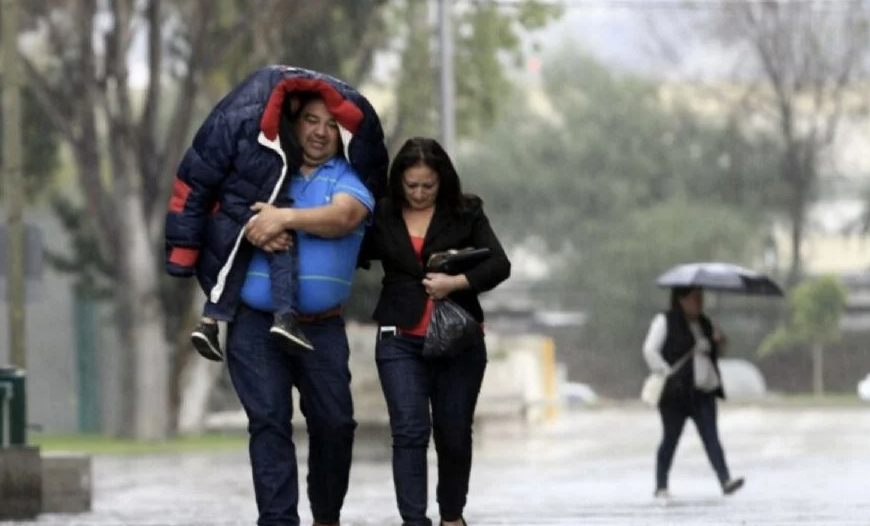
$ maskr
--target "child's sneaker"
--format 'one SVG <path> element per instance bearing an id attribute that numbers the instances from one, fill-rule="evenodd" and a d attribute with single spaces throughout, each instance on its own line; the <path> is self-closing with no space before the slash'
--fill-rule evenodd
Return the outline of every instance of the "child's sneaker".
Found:
<path id="1" fill-rule="evenodd" d="M 293 313 L 277 314 L 274 323 L 269 332 L 278 337 L 289 345 L 290 350 L 295 351 L 300 351 L 306 353 L 314 350 L 314 346 L 305 336 L 298 324 L 296 317 Z"/>
<path id="2" fill-rule="evenodd" d="M 224 360 L 224 355 L 220 348 L 219 335 L 219 328 L 217 323 L 208 323 L 201 321 L 191 334 L 191 341 L 194 347 L 201 356 L 209 360 L 219 362 Z"/>

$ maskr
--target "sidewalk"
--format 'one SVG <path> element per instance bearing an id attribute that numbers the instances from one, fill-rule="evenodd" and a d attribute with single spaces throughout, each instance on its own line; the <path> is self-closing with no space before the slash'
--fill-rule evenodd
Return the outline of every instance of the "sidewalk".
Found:
<path id="1" fill-rule="evenodd" d="M 641 409 L 606 409 L 570 414 L 548 429 L 529 430 L 517 425 L 488 425 L 480 430 L 467 517 L 470 526 L 645 525 L 869 525 L 870 516 L 870 408 L 826 409 L 741 408 L 722 409 L 720 425 L 728 459 L 734 474 L 747 476 L 747 485 L 736 497 L 722 498 L 693 426 L 687 425 L 672 475 L 673 504 L 663 508 L 652 501 L 653 453 L 658 441 L 657 415 Z M 228 453 L 128 458 L 101 457 L 94 460 L 95 491 L 94 514 L 74 517 L 44 516 L 34 526 L 185 526 L 254 525 L 256 513 L 245 451 Z M 383 444 L 360 446 L 344 513 L 343 526 L 401 524 L 395 509 L 391 475 Z M 311 524 L 304 496 L 300 511 L 304 524 Z M 429 517 L 438 520 L 434 494 Z M 304 480 L 304 460 L 299 477 Z"/>

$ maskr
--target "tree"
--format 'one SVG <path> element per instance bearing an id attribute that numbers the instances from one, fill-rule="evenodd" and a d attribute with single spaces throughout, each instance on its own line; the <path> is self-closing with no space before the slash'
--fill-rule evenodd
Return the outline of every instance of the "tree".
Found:
<path id="1" fill-rule="evenodd" d="M 554 5 L 538 1 L 519 2 L 514 10 L 501 9 L 497 2 L 488 0 L 455 10 L 453 18 L 455 41 L 456 107 L 457 137 L 464 143 L 475 139 L 512 105 L 514 85 L 510 79 L 511 65 L 521 63 L 524 55 L 521 45 L 521 32 L 542 28 L 561 14 L 561 9 Z M 388 107 L 380 109 L 386 128 L 388 149 L 394 153 L 408 137 L 416 135 L 432 135 L 438 128 L 438 73 L 431 44 L 436 36 L 436 28 L 431 26 L 430 2 L 407 1 L 392 2 L 384 11 L 390 36 L 388 49 L 398 55 L 398 64 L 392 80 L 371 79 L 376 86 L 394 90 L 395 98 Z M 375 262 L 371 270 L 357 274 L 347 312 L 349 317 L 368 321 L 379 292 L 380 266 Z"/>
<path id="2" fill-rule="evenodd" d="M 74 247 L 91 249 L 91 253 L 73 253 L 66 263 L 83 265 L 83 271 L 104 277 L 110 286 L 124 362 L 121 370 L 128 388 L 121 432 L 142 439 L 163 439 L 169 431 L 169 370 L 172 354 L 166 331 L 173 312 L 161 300 L 162 225 L 171 172 L 184 149 L 202 76 L 214 66 L 214 59 L 246 22 L 246 16 L 223 26 L 210 2 L 200 0 L 192 2 L 113 0 L 101 8 L 96 0 L 60 1 L 44 0 L 27 2 L 25 12 L 30 18 L 33 35 L 39 38 L 41 54 L 26 54 L 24 63 L 29 82 L 46 116 L 71 150 L 82 193 L 81 205 L 64 199 L 68 224 L 80 226 Z M 149 77 L 142 94 L 131 85 L 129 55 L 139 25 L 146 43 Z M 219 43 L 216 56 L 205 52 L 209 37 Z M 176 91 L 168 96 L 167 84 L 174 79 Z M 168 123 L 159 121 L 166 114 Z"/>
<path id="3" fill-rule="evenodd" d="M 762 133 L 752 133 L 733 124 L 708 120 L 680 104 L 667 103 L 658 84 L 648 80 L 611 71 L 592 58 L 566 48 L 545 59 L 542 90 L 553 111 L 534 111 L 519 100 L 509 106 L 514 109 L 459 160 L 468 190 L 482 195 L 492 222 L 508 244 L 517 245 L 538 238 L 553 272 L 531 291 L 550 305 L 582 310 L 589 315 L 581 336 L 583 347 L 592 353 L 564 355 L 572 374 L 592 375 L 616 395 L 637 388 L 625 368 L 640 367 L 637 350 L 652 313 L 665 306 L 654 286 L 655 276 L 674 264 L 711 258 L 747 264 L 760 252 L 759 225 L 769 220 L 770 203 L 776 200 L 775 185 L 764 184 L 775 179 L 776 158 L 770 153 L 770 139 Z"/>
<path id="4" fill-rule="evenodd" d="M 793 289 L 789 298 L 789 317 L 786 324 L 778 328 L 766 338 L 759 350 L 759 355 L 764 356 L 772 353 L 788 351 L 802 347 L 808 347 L 811 352 L 813 368 L 813 391 L 816 396 L 822 396 L 824 392 L 824 346 L 838 342 L 841 337 L 841 319 L 846 307 L 848 294 L 847 289 L 839 279 L 833 276 L 824 276 L 802 282 Z"/>
<path id="5" fill-rule="evenodd" d="M 129 398 L 121 431 L 143 439 L 162 439 L 171 427 L 174 413 L 167 396 L 182 404 L 188 397 L 180 386 L 210 365 L 194 359 L 185 338 L 197 292 L 194 283 L 167 280 L 162 274 L 162 224 L 173 171 L 198 118 L 242 76 L 267 62 L 291 63 L 331 73 L 358 84 L 369 76 L 376 53 L 395 44 L 394 35 L 402 33 L 402 20 L 389 17 L 402 7 L 380 1 L 364 4 L 355 0 L 257 0 L 147 0 L 77 1 L 35 0 L 25 5 L 34 37 L 39 37 L 41 54 L 25 55 L 25 68 L 40 105 L 72 152 L 82 194 L 81 202 L 59 197 L 56 210 L 71 234 L 73 251 L 52 258 L 58 265 L 77 274 L 84 289 L 109 293 L 113 301 L 122 350 L 127 359 L 122 368 Z M 144 39 L 149 76 L 142 89 L 131 86 L 130 48 L 139 36 Z M 490 55 L 478 60 L 498 61 L 503 48 L 484 48 Z M 518 15 L 497 14 L 509 21 Z"/>
<path id="6" fill-rule="evenodd" d="M 748 132 L 730 123 L 723 125 L 705 120 L 685 106 L 666 104 L 656 82 L 610 71 L 597 60 L 566 47 L 544 60 L 542 93 L 552 110 L 540 112 L 520 99 L 511 100 L 510 111 L 459 160 L 470 190 L 481 193 L 504 234 L 513 242 L 521 242 L 530 237 L 543 237 L 549 250 L 577 250 L 581 255 L 597 238 L 608 237 L 612 224 L 626 215 L 673 198 L 706 202 L 711 200 L 740 209 L 741 213 L 760 223 L 767 220 L 770 203 L 776 199 L 773 168 L 777 159 L 770 154 L 770 139 L 765 134 Z M 528 213 L 530 206 L 547 213 Z"/>
<path id="7" fill-rule="evenodd" d="M 867 105 L 866 89 L 855 84 L 865 80 L 870 64 L 870 3 L 865 0 L 846 0 L 835 5 L 824 0 L 800 2 L 760 2 L 753 0 L 722 0 L 720 9 L 710 9 L 708 18 L 692 26 L 704 41 L 740 51 L 734 75 L 738 93 L 733 97 L 723 98 L 746 127 L 756 116 L 765 119 L 778 136 L 779 165 L 778 174 L 784 194 L 784 210 L 790 222 L 791 260 L 788 283 L 795 283 L 801 275 L 801 245 L 807 225 L 807 207 L 814 197 L 832 145 L 843 122 Z"/>
<path id="8" fill-rule="evenodd" d="M 25 195 L 30 201 L 44 194 L 50 189 L 59 164 L 58 143 L 58 135 L 50 125 L 42 109 L 37 102 L 31 89 L 25 86 L 22 92 L 22 140 L 24 147 L 23 169 L 25 186 Z M 2 130 L 0 126 L 0 144 L 3 140 Z M 0 149 L 0 165 L 2 165 L 2 149 Z M 0 121 L 2 121 L 2 108 L 0 108 Z M 0 188 L 0 196 L 2 196 L 2 188 Z"/>

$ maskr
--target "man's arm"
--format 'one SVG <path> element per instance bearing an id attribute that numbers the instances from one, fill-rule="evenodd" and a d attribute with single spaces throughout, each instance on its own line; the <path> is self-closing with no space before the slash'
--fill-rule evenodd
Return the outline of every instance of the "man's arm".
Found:
<path id="1" fill-rule="evenodd" d="M 348 194 L 336 194 L 329 205 L 311 208 L 279 208 L 263 203 L 257 203 L 252 208 L 257 214 L 248 223 L 246 228 L 248 239 L 257 246 L 261 246 L 280 233 L 287 230 L 297 230 L 321 237 L 328 238 L 342 237 L 351 233 L 364 221 L 370 212 L 368 208 L 356 198 Z"/>
<path id="2" fill-rule="evenodd" d="M 364 204 L 349 194 L 336 194 L 329 205 L 320 207 L 300 209 L 293 208 L 281 209 L 287 214 L 286 223 L 286 229 L 303 231 L 320 237 L 329 238 L 342 237 L 351 233 L 364 221 L 370 212 Z"/>

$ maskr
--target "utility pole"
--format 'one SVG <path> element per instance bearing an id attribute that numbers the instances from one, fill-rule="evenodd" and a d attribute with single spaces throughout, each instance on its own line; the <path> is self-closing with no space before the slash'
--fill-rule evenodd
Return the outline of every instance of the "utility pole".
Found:
<path id="1" fill-rule="evenodd" d="M 453 0 L 438 0 L 440 71 L 440 89 L 441 141 L 448 154 L 455 156 L 455 99 L 454 46 L 452 30 L 452 21 L 451 17 Z"/>
<path id="2" fill-rule="evenodd" d="M 24 198 L 22 169 L 21 106 L 20 90 L 22 82 L 18 44 L 19 0 L 2 0 L 0 15 L 2 26 L 2 64 L 3 165 L 2 169 L 7 212 L 6 245 L 7 262 L 6 269 L 6 283 L 9 329 L 10 361 L 13 366 L 26 370 L 25 311 L 25 253 L 23 211 Z"/>

